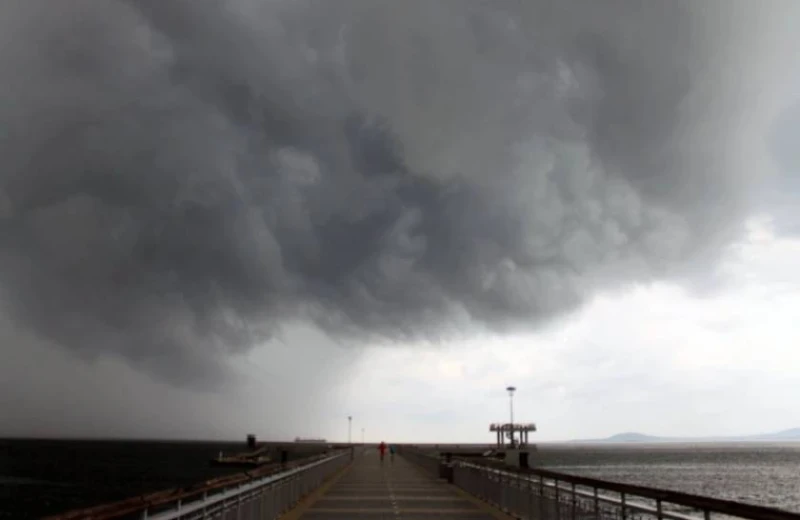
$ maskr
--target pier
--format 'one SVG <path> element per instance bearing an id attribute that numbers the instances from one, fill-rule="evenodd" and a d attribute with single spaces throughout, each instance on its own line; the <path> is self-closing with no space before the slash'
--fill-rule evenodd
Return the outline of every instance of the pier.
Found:
<path id="1" fill-rule="evenodd" d="M 240 520 L 263 519 L 313 520 L 376 519 L 436 519 L 621 520 L 726 520 L 733 518 L 753 520 L 800 520 L 800 514 L 775 509 L 654 488 L 623 484 L 511 464 L 502 459 L 475 454 L 475 447 L 399 445 L 393 460 L 388 453 L 382 463 L 375 446 L 357 445 L 338 445 L 326 453 L 284 464 L 279 464 L 186 489 L 171 490 L 53 516 L 48 520 L 109 519 L 174 520 L 228 518 Z"/>

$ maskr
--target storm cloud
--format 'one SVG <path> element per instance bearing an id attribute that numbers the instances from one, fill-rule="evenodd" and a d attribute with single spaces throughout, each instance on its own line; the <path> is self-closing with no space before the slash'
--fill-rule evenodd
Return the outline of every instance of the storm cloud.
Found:
<path id="1" fill-rule="evenodd" d="M 309 320 L 343 341 L 401 341 L 447 337 L 471 323 L 502 330 L 532 326 L 574 309 L 600 289 L 674 274 L 710 259 L 739 228 L 749 190 L 759 175 L 747 169 L 749 101 L 774 79 L 763 75 L 757 52 L 767 18 L 779 12 L 754 3 L 726 1 L 437 1 L 77 0 L 65 3 L 40 0 L 0 5 L 0 124 L 0 284 L 5 311 L 18 325 L 83 356 L 114 352 L 144 371 L 180 384 L 218 381 L 227 357 L 274 336 L 288 320 Z"/>

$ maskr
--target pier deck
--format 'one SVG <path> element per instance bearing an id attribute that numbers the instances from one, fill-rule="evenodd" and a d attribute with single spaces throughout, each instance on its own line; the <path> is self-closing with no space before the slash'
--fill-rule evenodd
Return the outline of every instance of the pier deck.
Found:
<path id="1" fill-rule="evenodd" d="M 433 478 L 422 472 L 418 467 L 399 456 L 392 462 L 388 453 L 381 464 L 377 451 L 371 449 L 358 458 L 339 476 L 284 517 L 291 520 L 341 520 L 353 518 L 411 520 L 436 518 L 443 519 L 491 520 L 511 518 L 441 480 Z"/>

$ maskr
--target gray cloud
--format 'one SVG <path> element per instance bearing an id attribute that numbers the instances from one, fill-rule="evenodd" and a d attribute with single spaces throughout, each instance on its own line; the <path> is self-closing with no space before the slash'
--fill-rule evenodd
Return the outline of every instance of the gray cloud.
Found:
<path id="1" fill-rule="evenodd" d="M 41 0 L 0 6 L 0 66 L 8 72 L 0 83 L 0 120 L 5 133 L 0 143 L 0 285 L 7 313 L 22 326 L 84 356 L 113 351 L 160 378 L 183 383 L 218 383 L 225 357 L 273 336 L 287 319 L 309 319 L 340 339 L 377 340 L 435 338 L 456 332 L 466 321 L 501 328 L 531 325 L 573 309 L 598 288 L 674 273 L 710 257 L 737 227 L 751 180 L 729 152 L 744 149 L 742 97 L 775 79 L 748 72 L 759 37 L 757 18 L 778 13 L 783 3 L 712 2 L 546 1 L 511 2 L 444 1 L 291 1 L 204 0 L 163 2 L 91 0 L 57 3 Z"/>
<path id="2" fill-rule="evenodd" d="M 776 176 L 765 185 L 763 190 L 759 192 L 758 201 L 765 211 L 773 216 L 776 231 L 784 235 L 797 236 L 800 232 L 800 216 L 796 210 L 797 201 L 800 196 L 800 150 L 797 145 L 800 140 L 800 104 L 796 104 L 782 113 L 772 129 L 769 143 L 777 168 Z"/>

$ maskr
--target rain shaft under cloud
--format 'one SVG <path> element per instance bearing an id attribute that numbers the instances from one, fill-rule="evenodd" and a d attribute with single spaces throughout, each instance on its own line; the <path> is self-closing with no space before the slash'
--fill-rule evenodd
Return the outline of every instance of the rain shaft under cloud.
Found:
<path id="1" fill-rule="evenodd" d="M 447 337 L 467 322 L 503 329 L 529 326 L 575 308 L 596 290 L 636 280 L 672 275 L 709 258 L 737 230 L 747 190 L 758 176 L 748 168 L 750 137 L 743 129 L 754 117 L 749 103 L 776 79 L 760 56 L 770 17 L 779 16 L 782 2 L 688 1 L 337 1 L 176 0 L 169 2 L 93 0 L 29 0 L 0 6 L 1 67 L 0 214 L 0 284 L 6 313 L 22 327 L 84 356 L 113 351 L 148 372 L 178 383 L 217 382 L 225 358 L 275 334 L 286 320 L 309 319 L 337 338 L 375 341 Z"/>

